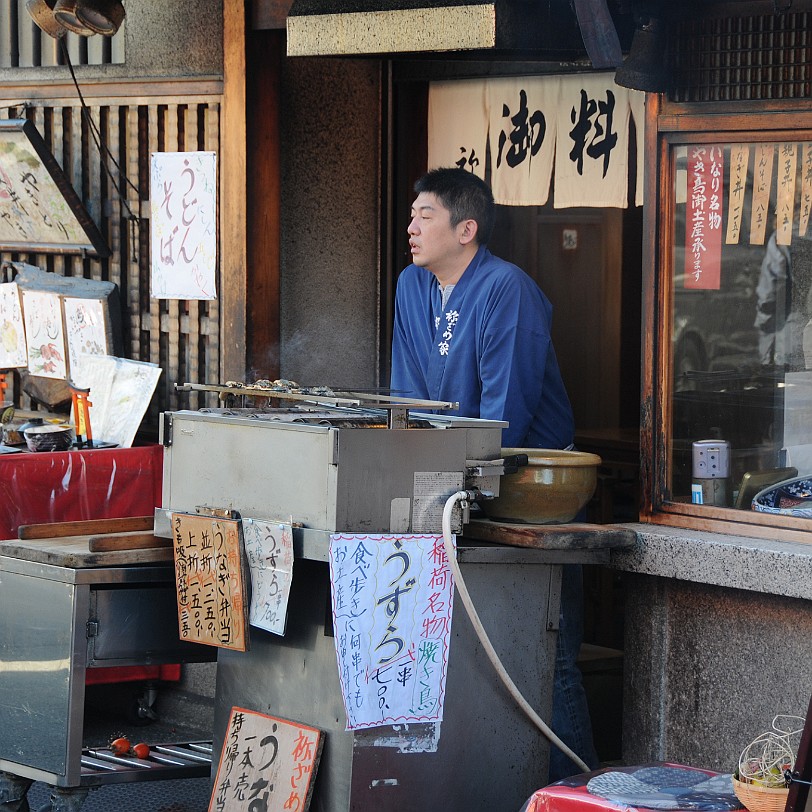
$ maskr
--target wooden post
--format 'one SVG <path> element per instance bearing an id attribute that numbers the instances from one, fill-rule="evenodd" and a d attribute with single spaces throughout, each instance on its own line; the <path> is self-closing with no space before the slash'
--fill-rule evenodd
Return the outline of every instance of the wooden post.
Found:
<path id="1" fill-rule="evenodd" d="M 244 0 L 231 0 L 223 5 L 224 23 L 224 72 L 223 113 L 221 123 L 220 167 L 221 202 L 220 209 L 221 235 L 221 365 L 220 380 L 243 380 L 246 370 L 246 307 L 248 290 L 247 277 L 247 237 L 245 223 L 247 203 L 246 150 L 246 10 Z"/>
<path id="2" fill-rule="evenodd" d="M 255 31 L 248 32 L 246 49 L 248 69 L 246 80 L 247 115 L 248 207 L 244 221 L 247 229 L 248 275 L 250 295 L 246 307 L 247 374 L 254 379 L 266 378 L 271 380 L 280 377 L 280 219 L 281 178 L 279 130 L 280 78 L 285 49 L 284 31 L 276 30 Z"/>

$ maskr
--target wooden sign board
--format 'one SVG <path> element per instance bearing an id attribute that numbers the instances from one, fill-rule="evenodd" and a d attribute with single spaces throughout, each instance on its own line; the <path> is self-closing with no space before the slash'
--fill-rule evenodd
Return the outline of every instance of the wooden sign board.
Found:
<path id="1" fill-rule="evenodd" d="M 9 251 L 75 253 L 89 252 L 101 257 L 110 256 L 110 250 L 93 220 L 34 125 L 25 119 L 0 120 L 0 250 Z"/>
<path id="2" fill-rule="evenodd" d="M 316 772 L 322 751 L 324 735 L 320 729 L 237 707 L 232 707 L 208 812 L 287 812 L 291 810 L 307 812 L 311 800 Z"/>
<path id="3" fill-rule="evenodd" d="M 240 521 L 194 514 L 175 513 L 171 515 L 178 610 L 179 635 L 181 639 L 241 651 L 247 650 L 247 605 L 240 542 Z"/>

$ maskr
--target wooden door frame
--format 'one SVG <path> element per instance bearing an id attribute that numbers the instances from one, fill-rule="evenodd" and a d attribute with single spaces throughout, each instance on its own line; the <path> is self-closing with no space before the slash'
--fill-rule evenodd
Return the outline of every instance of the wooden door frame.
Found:
<path id="1" fill-rule="evenodd" d="M 224 78 L 220 160 L 221 166 L 221 375 L 223 381 L 279 377 L 280 307 L 280 213 L 281 181 L 279 130 L 280 77 L 285 47 L 284 32 L 277 30 L 254 31 L 249 27 L 247 7 L 245 1 L 224 3 Z"/>

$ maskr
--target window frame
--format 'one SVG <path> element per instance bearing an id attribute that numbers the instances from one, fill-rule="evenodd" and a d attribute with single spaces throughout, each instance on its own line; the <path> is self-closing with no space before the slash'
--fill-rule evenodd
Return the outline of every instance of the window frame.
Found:
<path id="1" fill-rule="evenodd" d="M 770 102 L 753 105 L 715 105 L 711 113 L 704 104 L 670 104 L 661 96 L 648 94 L 646 115 L 646 172 L 645 185 L 643 277 L 641 423 L 641 521 L 691 529 L 812 543 L 810 520 L 729 508 L 670 501 L 668 491 L 672 451 L 673 379 L 671 343 L 673 331 L 675 180 L 672 149 L 679 145 L 746 142 L 812 141 L 812 103 L 794 102 Z"/>

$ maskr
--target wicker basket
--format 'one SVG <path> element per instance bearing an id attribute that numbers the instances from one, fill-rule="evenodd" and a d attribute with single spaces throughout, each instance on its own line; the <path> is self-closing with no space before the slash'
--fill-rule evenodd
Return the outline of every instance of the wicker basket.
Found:
<path id="1" fill-rule="evenodd" d="M 733 783 L 734 793 L 749 812 L 783 812 L 787 802 L 789 788 L 771 788 L 742 782 L 734 778 Z"/>

